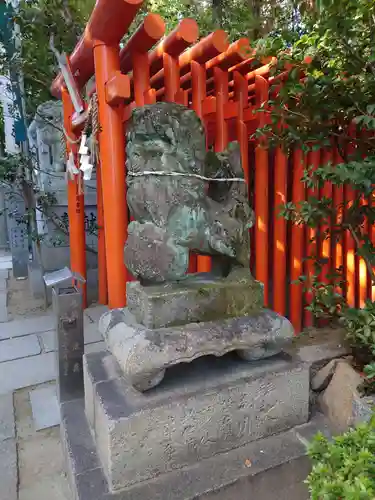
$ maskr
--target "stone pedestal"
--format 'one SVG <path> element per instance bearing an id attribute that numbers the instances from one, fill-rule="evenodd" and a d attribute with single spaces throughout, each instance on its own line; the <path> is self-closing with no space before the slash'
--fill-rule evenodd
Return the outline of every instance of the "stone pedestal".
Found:
<path id="1" fill-rule="evenodd" d="M 308 500 L 308 492 L 303 483 L 308 471 L 308 462 L 304 460 L 305 448 L 295 430 L 309 424 L 310 365 L 281 351 L 292 341 L 293 329 L 288 320 L 271 311 L 260 308 L 262 290 L 260 285 L 244 272 L 242 281 L 221 280 L 211 281 L 205 277 L 198 277 L 188 283 L 155 287 L 143 287 L 137 283 L 129 284 L 129 309 L 112 310 L 102 316 L 99 328 L 105 339 L 108 351 L 84 355 L 84 405 L 78 401 L 62 404 L 62 434 L 73 493 L 76 500 L 131 500 L 151 498 L 162 500 L 191 500 L 199 498 L 235 498 L 239 500 L 257 496 L 263 500 Z M 284 478 L 273 469 L 283 467 Z M 279 485 L 277 489 L 270 485 L 275 482 Z M 252 485 L 249 492 L 248 479 Z"/>
<path id="2" fill-rule="evenodd" d="M 117 491 L 184 467 L 192 466 L 200 461 L 307 422 L 309 414 L 309 368 L 283 356 L 266 362 L 247 363 L 230 356 L 225 359 L 201 358 L 194 363 L 177 366 L 155 390 L 144 393 L 137 392 L 124 380 L 113 356 L 99 353 L 85 356 L 85 409 L 95 437 L 98 454 L 111 491 Z"/>

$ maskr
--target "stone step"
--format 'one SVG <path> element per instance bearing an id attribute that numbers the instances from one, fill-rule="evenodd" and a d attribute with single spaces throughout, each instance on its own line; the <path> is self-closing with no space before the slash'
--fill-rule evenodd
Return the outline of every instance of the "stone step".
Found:
<path id="1" fill-rule="evenodd" d="M 310 470 L 310 463 L 306 455 L 306 444 L 319 431 L 330 437 L 327 420 L 320 414 L 315 415 L 310 422 L 282 433 L 258 440 L 233 450 L 216 455 L 189 467 L 175 470 L 114 493 L 109 489 L 84 412 L 84 403 L 81 399 L 62 404 L 62 439 L 69 479 L 74 500 L 144 500 L 148 498 L 155 500 L 212 500 L 245 500 L 257 498 L 263 500 L 309 500 L 309 493 L 304 482 Z"/>
<path id="2" fill-rule="evenodd" d="M 97 450 L 111 490 L 115 491 L 194 464 L 213 456 L 224 453 L 252 442 L 287 430 L 308 420 L 309 410 L 309 367 L 284 355 L 257 362 L 244 362 L 233 354 L 221 358 L 205 357 L 188 364 L 181 364 L 171 368 L 159 386 L 144 393 L 138 392 L 125 381 L 113 356 L 108 353 L 85 355 L 84 366 L 86 411 L 96 437 Z"/>

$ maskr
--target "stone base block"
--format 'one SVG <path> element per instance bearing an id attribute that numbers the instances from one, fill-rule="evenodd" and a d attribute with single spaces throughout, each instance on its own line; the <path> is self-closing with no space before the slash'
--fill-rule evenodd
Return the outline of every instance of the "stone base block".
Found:
<path id="1" fill-rule="evenodd" d="M 292 342 L 294 331 L 290 322 L 285 318 L 272 311 L 264 309 L 251 316 L 224 319 L 210 322 L 193 323 L 179 326 L 150 330 L 136 323 L 133 315 L 127 310 L 116 309 L 108 312 L 101 317 L 99 329 L 106 341 L 108 349 L 116 358 L 123 372 L 133 386 L 140 391 L 145 391 L 158 385 L 162 380 L 165 374 L 165 370 L 180 363 L 189 363 L 199 357 L 210 355 L 221 356 L 235 350 L 244 359 L 251 361 L 268 358 L 279 353 Z"/>
<path id="2" fill-rule="evenodd" d="M 65 403 L 61 407 L 62 419 L 61 432 L 67 471 L 72 493 L 73 500 L 199 500 L 247 500 L 251 499 L 270 500 L 309 500 L 308 490 L 304 482 L 310 470 L 310 462 L 306 455 L 306 444 L 319 430 L 329 437 L 330 433 L 326 419 L 317 413 L 308 423 L 277 435 L 271 436 L 204 460 L 189 467 L 179 469 L 114 493 L 109 489 L 85 415 L 83 401 L 77 400 Z"/>
<path id="3" fill-rule="evenodd" d="M 118 491 L 193 465 L 260 439 L 285 431 L 308 420 L 309 412 L 309 368 L 304 364 L 292 361 L 290 357 L 281 355 L 272 359 L 249 363 L 239 360 L 235 355 L 228 355 L 221 358 L 209 357 L 201 358 L 186 365 L 178 365 L 168 370 L 161 385 L 145 393 L 138 392 L 121 375 L 119 367 L 113 356 L 109 352 L 86 355 L 84 361 L 86 412 L 94 432 L 98 454 L 111 491 Z"/>
<path id="4" fill-rule="evenodd" d="M 228 318 L 246 316 L 258 311 L 263 307 L 263 285 L 254 279 L 248 270 L 238 269 L 225 278 L 213 278 L 205 274 L 187 276 L 184 280 L 177 283 L 168 283 L 143 287 L 139 282 L 130 282 L 127 286 L 127 302 L 129 310 L 135 317 L 137 322 L 148 328 L 153 329 L 196 322 L 204 322 Z"/>

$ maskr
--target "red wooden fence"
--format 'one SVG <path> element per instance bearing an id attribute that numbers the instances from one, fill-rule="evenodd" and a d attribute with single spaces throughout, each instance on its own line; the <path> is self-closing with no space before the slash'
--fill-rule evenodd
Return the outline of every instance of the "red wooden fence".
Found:
<path id="1" fill-rule="evenodd" d="M 124 138 L 123 129 L 134 107 L 161 101 L 177 102 L 193 108 L 202 120 L 207 134 L 207 146 L 221 152 L 231 140 L 239 140 L 244 171 L 248 183 L 250 200 L 255 210 L 256 220 L 252 233 L 252 268 L 256 278 L 264 283 L 266 305 L 289 317 L 298 331 L 312 324 L 312 315 L 303 308 L 311 301 L 311 294 L 303 290 L 302 285 L 293 283 L 302 274 L 312 275 L 314 271 L 309 255 L 315 254 L 326 259 L 321 278 L 326 281 L 326 273 L 337 266 L 343 266 L 347 286 L 344 291 L 351 305 L 363 304 L 365 298 L 375 295 L 363 261 L 354 256 L 354 241 L 349 233 L 342 234 L 336 242 L 322 237 L 333 221 L 326 221 L 318 231 L 294 224 L 279 217 L 280 205 L 289 201 L 300 202 L 310 195 L 332 197 L 338 203 L 352 200 L 356 194 L 349 189 L 343 190 L 328 183 L 319 191 L 307 190 L 301 179 L 306 165 L 317 166 L 325 161 L 339 162 L 336 150 L 309 153 L 307 157 L 298 149 L 288 158 L 281 149 L 270 152 L 264 139 L 254 139 L 254 132 L 267 122 L 267 108 L 255 113 L 268 99 L 270 84 L 276 78 L 269 73 L 275 59 L 258 62 L 246 38 L 229 45 L 226 33 L 219 30 L 198 41 L 198 26 L 194 20 L 184 19 L 169 36 L 164 37 L 165 26 L 160 16 L 149 14 L 138 29 L 120 51 L 119 43 L 142 4 L 142 0 L 98 0 L 82 39 L 70 57 L 70 63 L 78 88 L 82 89 L 90 78 L 95 74 L 101 127 L 99 136 L 101 165 L 100 174 L 104 225 L 102 243 L 99 247 L 99 268 L 101 297 L 106 297 L 106 284 L 108 280 L 108 298 L 110 307 L 123 307 L 126 303 L 126 274 L 122 259 L 123 247 L 126 236 L 127 218 L 125 213 Z M 72 253 L 71 268 L 75 271 L 85 274 L 79 254 L 84 251 L 84 227 L 79 238 L 71 240 Z M 190 261 L 190 271 L 209 271 L 211 259 L 200 256 Z M 59 74 L 52 86 L 52 93 L 59 98 L 65 85 Z M 80 228 L 81 222 L 77 217 L 72 199 L 69 215 L 71 227 Z M 71 107 L 64 98 L 65 120 L 70 121 Z M 371 227 L 371 236 L 375 240 L 375 231 Z"/>

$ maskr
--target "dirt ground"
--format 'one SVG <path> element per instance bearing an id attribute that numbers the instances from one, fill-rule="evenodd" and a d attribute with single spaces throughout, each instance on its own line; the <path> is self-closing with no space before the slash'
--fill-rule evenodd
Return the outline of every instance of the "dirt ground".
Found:
<path id="1" fill-rule="evenodd" d="M 36 432 L 34 428 L 29 393 L 32 388 L 27 388 L 16 392 L 14 396 L 14 403 L 16 419 L 16 433 L 18 458 L 19 492 L 18 500 L 71 500 L 68 482 L 64 469 L 62 447 L 61 447 L 59 426 Z"/>
<path id="2" fill-rule="evenodd" d="M 29 281 L 28 279 L 16 280 L 10 272 L 10 276 L 8 280 L 8 292 L 7 307 L 9 316 L 14 319 L 26 316 L 31 316 L 45 314 L 46 312 L 51 310 L 51 305 L 47 310 L 43 299 L 38 299 L 34 298 L 30 289 Z"/>

